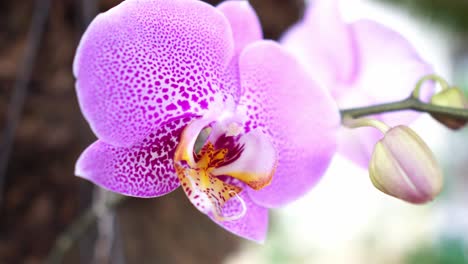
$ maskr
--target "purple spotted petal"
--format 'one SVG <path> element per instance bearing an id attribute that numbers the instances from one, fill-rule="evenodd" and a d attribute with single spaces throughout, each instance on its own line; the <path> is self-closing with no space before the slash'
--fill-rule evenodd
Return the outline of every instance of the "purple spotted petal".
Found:
<path id="1" fill-rule="evenodd" d="M 99 140 L 87 148 L 81 155 L 76 165 L 76 170 L 75 174 L 89 180 L 102 187 L 112 191 L 126 195 L 138 197 L 154 197 L 163 195 L 172 191 L 180 185 L 179 180 L 175 172 L 173 162 L 174 152 L 179 140 L 179 136 L 183 129 L 193 118 L 187 114 L 186 116 L 169 121 L 162 125 L 159 129 L 152 132 L 141 143 L 129 148 L 123 147 L 116 147 Z"/>
<path id="2" fill-rule="evenodd" d="M 317 181 L 325 171 L 336 148 L 336 133 L 339 127 L 340 119 L 337 107 L 328 92 L 316 84 L 292 55 L 283 50 L 281 46 L 271 41 L 260 41 L 248 46 L 241 55 L 240 62 L 241 80 L 243 88 L 247 91 L 242 98 L 239 110 L 248 116 L 247 130 L 259 128 L 270 134 L 277 150 L 279 159 L 276 172 L 270 185 L 259 191 L 248 190 L 250 195 L 253 200 L 263 206 L 270 207 L 276 207 L 296 199 L 308 191 Z"/>
<path id="3" fill-rule="evenodd" d="M 231 25 L 234 42 L 234 54 L 227 70 L 223 85 L 235 87 L 240 87 L 239 74 L 239 69 L 238 62 L 240 53 L 245 47 L 247 45 L 255 41 L 262 39 L 262 29 L 258 18 L 254 10 L 251 6 L 248 1 L 224 1 L 217 8 L 225 15 Z M 238 94 L 235 95 L 235 100 L 237 103 L 243 91 L 239 90 Z"/>
<path id="4" fill-rule="evenodd" d="M 130 146 L 146 137 L 153 130 L 168 120 L 186 113 L 201 115 L 214 104 L 220 103 L 239 91 L 233 86 L 222 86 L 218 83 L 233 55 L 233 44 L 231 28 L 226 18 L 215 8 L 199 1 L 179 0 L 128 0 L 95 18 L 85 33 L 78 48 L 74 63 L 74 73 L 77 79 L 76 87 L 81 108 L 96 135 L 103 141 L 116 146 Z"/>
<path id="5" fill-rule="evenodd" d="M 303 63 L 307 66 L 314 78 L 331 91 L 334 96 L 339 95 L 342 91 L 334 85 L 337 81 L 345 82 L 352 80 L 355 76 L 358 66 L 357 53 L 353 33 L 350 27 L 341 18 L 338 7 L 338 1 L 334 0 L 315 0 L 306 11 L 304 19 L 285 33 L 280 42 L 299 59 Z"/>

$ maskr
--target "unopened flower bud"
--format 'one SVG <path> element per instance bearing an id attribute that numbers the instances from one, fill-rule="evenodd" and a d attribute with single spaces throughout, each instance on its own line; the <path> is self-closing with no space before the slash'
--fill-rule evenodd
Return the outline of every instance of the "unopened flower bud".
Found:
<path id="1" fill-rule="evenodd" d="M 458 108 L 468 108 L 468 101 L 461 90 L 456 87 L 452 87 L 445 90 L 439 92 L 432 96 L 431 103 L 435 105 L 442 106 Z M 442 115 L 433 114 L 432 117 L 441 123 L 450 128 L 455 130 L 460 128 L 466 125 L 467 121 L 465 120 L 455 118 Z"/>
<path id="2" fill-rule="evenodd" d="M 431 201 L 436 196 L 440 193 L 443 185 L 443 176 L 433 154 L 429 148 L 419 136 L 407 126 L 397 126 L 387 131 L 384 136 L 376 145 L 370 162 L 369 169 L 370 177 L 375 187 L 387 194 L 411 203 L 423 203 Z"/>

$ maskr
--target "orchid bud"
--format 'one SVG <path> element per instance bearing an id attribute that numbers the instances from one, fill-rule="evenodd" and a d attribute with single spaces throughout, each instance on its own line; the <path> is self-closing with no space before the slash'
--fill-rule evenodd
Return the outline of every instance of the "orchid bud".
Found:
<path id="1" fill-rule="evenodd" d="M 443 176 L 433 154 L 429 148 L 419 136 L 407 126 L 397 126 L 388 130 L 380 141 L 376 145 L 373 152 L 369 167 L 370 177 L 375 187 L 387 194 L 406 201 L 418 204 L 428 202 L 434 199 L 441 191 L 443 184 Z"/>
<path id="2" fill-rule="evenodd" d="M 456 87 L 452 87 L 441 91 L 432 96 L 431 103 L 435 105 L 442 106 L 458 108 L 468 108 L 468 101 L 461 90 Z M 448 117 L 443 115 L 432 114 L 432 117 L 449 128 L 456 130 L 462 128 L 467 122 L 466 120 L 456 119 L 452 117 Z"/>

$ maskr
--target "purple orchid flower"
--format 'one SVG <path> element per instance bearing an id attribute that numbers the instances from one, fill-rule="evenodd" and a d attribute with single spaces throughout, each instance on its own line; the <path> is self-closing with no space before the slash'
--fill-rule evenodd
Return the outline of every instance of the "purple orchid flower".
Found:
<path id="1" fill-rule="evenodd" d="M 196 0 L 128 0 L 95 18 L 85 33 L 79 45 L 74 62 L 74 73 L 77 79 L 76 86 L 80 106 L 84 115 L 98 139 L 82 153 L 76 165 L 76 174 L 106 189 L 129 196 L 142 197 L 157 197 L 168 193 L 181 186 L 193 205 L 227 230 L 245 238 L 257 241 L 264 241 L 268 223 L 268 208 L 277 207 L 296 199 L 308 191 L 324 173 L 336 149 L 336 136 L 340 121 L 338 109 L 328 92 L 318 86 L 295 59 L 278 44 L 262 40 L 259 22 L 253 10 L 247 2 L 227 1 L 216 8 Z"/>
<path id="2" fill-rule="evenodd" d="M 389 102 L 403 99 L 409 96 L 417 81 L 423 76 L 431 72 L 432 68 L 425 62 L 421 58 L 409 42 L 396 32 L 376 22 L 368 20 L 361 20 L 351 23 L 344 22 L 339 13 L 338 0 L 316 0 L 307 9 L 303 20 L 288 30 L 282 38 L 281 43 L 297 57 L 309 69 L 316 81 L 329 89 L 340 108 L 349 108 Z M 382 137 L 381 133 L 371 128 L 355 130 L 343 129 L 339 134 L 339 152 L 362 166 L 367 167 L 374 147 L 378 140 Z M 396 114 L 375 117 L 392 126 L 411 122 L 418 115 L 405 112 L 404 115 Z"/>

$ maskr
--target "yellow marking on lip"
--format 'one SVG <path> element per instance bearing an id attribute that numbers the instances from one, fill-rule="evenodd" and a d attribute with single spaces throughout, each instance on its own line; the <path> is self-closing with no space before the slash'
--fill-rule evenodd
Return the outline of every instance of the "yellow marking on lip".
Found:
<path id="1" fill-rule="evenodd" d="M 227 176 L 239 180 L 255 190 L 259 190 L 265 187 L 271 183 L 273 175 L 276 169 L 276 164 L 264 170 L 262 166 L 253 167 L 253 171 L 244 171 L 242 166 L 232 167 L 232 162 L 237 162 L 244 152 L 244 146 L 234 145 L 233 149 L 225 147 L 217 149 L 209 136 L 210 129 L 198 126 L 199 134 L 195 135 L 194 130 L 189 124 L 182 134 L 180 142 L 176 149 L 174 157 L 174 161 L 176 172 L 181 183 L 184 191 L 190 200 L 197 208 L 206 213 L 211 212 L 216 219 L 220 221 L 236 220 L 242 217 L 245 213 L 246 207 L 245 203 L 239 195 L 243 188 L 221 180 L 218 176 Z M 233 216 L 227 216 L 223 215 L 223 207 L 227 201 L 236 196 L 242 206 L 242 212 Z M 230 126 L 228 130 L 223 136 L 238 136 L 240 132 L 238 131 L 236 126 Z M 249 156 L 245 156 L 241 163 L 246 162 L 246 169 L 249 169 L 248 161 L 256 158 L 255 151 L 251 151 Z M 194 144 L 190 137 L 197 137 Z M 258 144 L 256 140 L 250 140 L 251 143 Z M 232 171 L 226 168 L 232 168 Z"/>

